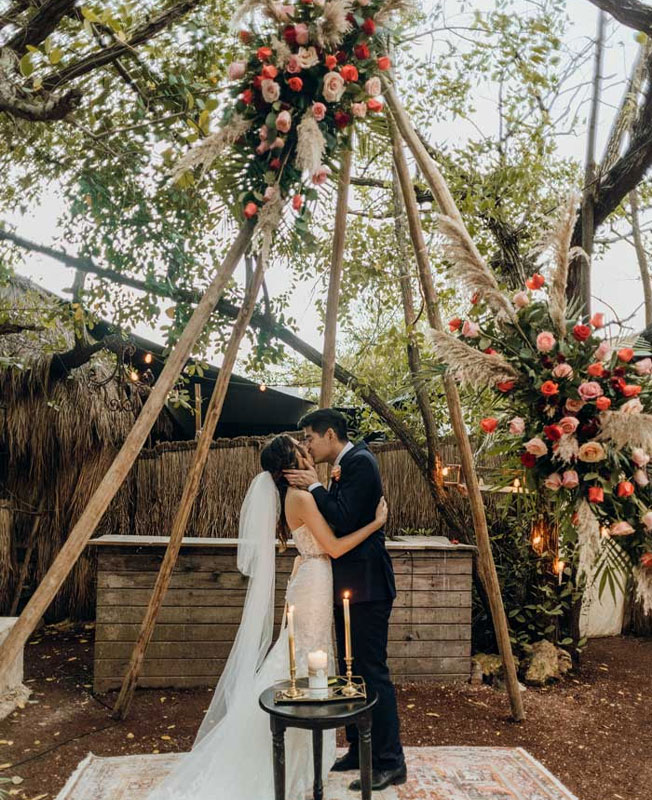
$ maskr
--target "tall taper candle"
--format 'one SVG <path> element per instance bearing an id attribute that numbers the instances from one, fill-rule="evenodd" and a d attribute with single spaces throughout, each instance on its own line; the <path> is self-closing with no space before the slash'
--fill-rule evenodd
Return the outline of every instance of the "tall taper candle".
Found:
<path id="1" fill-rule="evenodd" d="M 348 659 L 352 658 L 351 651 L 351 631 L 350 616 L 349 595 L 348 591 L 343 594 L 343 605 L 345 629 L 345 658 Z"/>
<path id="2" fill-rule="evenodd" d="M 289 650 L 290 670 L 295 669 L 295 658 L 296 660 L 295 647 L 294 622 L 294 606 L 289 606 L 287 617 Z"/>

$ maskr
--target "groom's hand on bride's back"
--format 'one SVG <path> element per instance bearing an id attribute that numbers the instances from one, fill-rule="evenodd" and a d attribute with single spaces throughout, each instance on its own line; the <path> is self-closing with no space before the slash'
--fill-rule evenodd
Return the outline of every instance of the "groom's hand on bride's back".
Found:
<path id="1" fill-rule="evenodd" d="M 320 482 L 320 480 L 315 469 L 312 465 L 305 463 L 303 469 L 284 470 L 284 474 L 290 485 L 296 488 L 305 489 L 307 490 L 312 484 Z"/>

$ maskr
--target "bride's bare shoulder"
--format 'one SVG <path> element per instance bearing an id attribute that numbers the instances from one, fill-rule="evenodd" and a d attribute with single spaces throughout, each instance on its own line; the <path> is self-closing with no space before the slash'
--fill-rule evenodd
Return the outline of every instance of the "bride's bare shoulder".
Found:
<path id="1" fill-rule="evenodd" d="M 305 490 L 289 487 L 286 496 L 286 509 L 297 509 L 313 507 L 315 505 L 315 501 L 310 492 Z"/>

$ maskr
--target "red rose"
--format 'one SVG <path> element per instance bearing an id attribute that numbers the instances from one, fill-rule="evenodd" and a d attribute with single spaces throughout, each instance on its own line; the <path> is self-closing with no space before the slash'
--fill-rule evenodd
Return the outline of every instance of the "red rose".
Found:
<path id="1" fill-rule="evenodd" d="M 241 30 L 239 33 L 239 37 L 241 41 L 245 44 L 248 44 L 251 40 L 252 37 L 250 32 L 245 30 Z"/>
<path id="2" fill-rule="evenodd" d="M 288 25 L 283 31 L 283 37 L 288 45 L 296 44 L 297 35 L 294 26 Z"/>
<path id="3" fill-rule="evenodd" d="M 244 208 L 244 216 L 248 219 L 250 219 L 256 215 L 258 211 L 258 206 L 253 202 L 248 202 Z"/>
<path id="4" fill-rule="evenodd" d="M 630 384 L 625 384 L 621 390 L 624 396 L 629 398 L 638 396 L 641 392 L 642 388 L 640 385 Z"/>
<path id="5" fill-rule="evenodd" d="M 610 382 L 613 388 L 616 390 L 623 392 L 626 384 L 623 378 L 619 377 L 613 377 Z"/>
<path id="6" fill-rule="evenodd" d="M 480 293 L 476 292 L 471 296 L 470 301 L 470 302 L 473 306 L 477 304 L 479 300 L 479 294 Z"/>
<path id="7" fill-rule="evenodd" d="M 652 552 L 647 552 L 642 555 L 640 559 L 641 566 L 645 569 L 652 569 Z"/>
<path id="8" fill-rule="evenodd" d="M 515 385 L 515 381 L 511 380 L 501 381 L 496 384 L 496 388 L 503 393 L 508 393 L 513 389 Z"/>
<path id="9" fill-rule="evenodd" d="M 260 75 L 255 75 L 253 79 L 252 84 L 255 89 L 261 89 L 263 77 Z"/>
<path id="10" fill-rule="evenodd" d="M 449 328 L 452 333 L 460 329 L 462 322 L 461 318 L 452 318 L 448 323 Z"/>
<path id="11" fill-rule="evenodd" d="M 587 372 L 590 376 L 595 377 L 602 377 L 604 373 L 604 367 L 601 362 L 597 362 L 592 364 L 587 368 Z"/>
<path id="12" fill-rule="evenodd" d="M 262 69 L 262 77 L 268 79 L 274 79 L 278 74 L 278 69 L 274 65 L 270 64 L 265 64 Z"/>
<path id="13" fill-rule="evenodd" d="M 602 488 L 593 486 L 588 489 L 588 498 L 589 502 L 594 503 L 602 503 L 604 500 L 604 492 Z"/>
<path id="14" fill-rule="evenodd" d="M 541 387 L 541 392 L 546 396 L 553 396 L 557 394 L 559 390 L 558 385 L 554 381 L 548 380 L 543 383 Z"/>
<path id="15" fill-rule="evenodd" d="M 281 161 L 279 158 L 275 158 L 271 160 L 269 165 L 272 170 L 276 170 L 280 169 L 281 165 Z"/>
<path id="16" fill-rule="evenodd" d="M 258 48 L 257 53 L 257 57 L 260 61 L 264 61 L 268 59 L 272 56 L 272 50 L 268 47 L 264 46 Z"/>
<path id="17" fill-rule="evenodd" d="M 626 373 L 626 368 L 622 367 L 616 367 L 613 371 L 614 376 L 621 377 L 623 377 Z"/>
<path id="18" fill-rule="evenodd" d="M 287 81 L 288 85 L 293 91 L 297 92 L 301 91 L 303 86 L 303 82 L 301 78 L 297 77 L 292 77 Z"/>
<path id="19" fill-rule="evenodd" d="M 302 207 L 304 199 L 302 195 L 296 193 L 292 199 L 292 206 L 294 210 L 299 211 Z"/>
<path id="20" fill-rule="evenodd" d="M 391 59 L 387 56 L 383 56 L 377 59 L 377 65 L 379 70 L 384 71 L 389 70 L 391 66 Z"/>
<path id="21" fill-rule="evenodd" d="M 587 340 L 591 335 L 591 330 L 590 326 L 581 324 L 576 324 L 573 328 L 572 332 L 575 339 L 579 342 L 583 342 Z"/>
<path id="22" fill-rule="evenodd" d="M 346 52 L 340 50 L 336 53 L 336 57 L 337 63 L 342 64 L 346 62 L 348 57 Z"/>
<path id="23" fill-rule="evenodd" d="M 376 25 L 373 19 L 368 18 L 363 21 L 362 28 L 367 35 L 371 36 L 375 33 L 376 29 Z"/>
<path id="24" fill-rule="evenodd" d="M 337 63 L 337 60 L 335 56 L 331 54 L 330 54 L 325 57 L 325 64 L 328 69 L 332 71 L 335 67 Z"/>
<path id="25" fill-rule="evenodd" d="M 621 481 L 617 487 L 617 493 L 618 497 L 627 497 L 631 496 L 634 492 L 634 485 L 629 481 Z"/>
<path id="26" fill-rule="evenodd" d="M 341 67 L 340 74 L 343 79 L 348 82 L 353 82 L 357 81 L 359 76 L 357 68 L 354 65 L 348 64 Z"/>
<path id="27" fill-rule="evenodd" d="M 527 452 L 521 454 L 520 458 L 522 465 L 527 468 L 531 468 L 535 466 L 537 460 L 535 455 Z"/>
<path id="28" fill-rule="evenodd" d="M 623 348 L 617 352 L 618 357 L 622 362 L 627 362 L 631 361 L 634 355 L 634 350 L 631 348 Z"/>
<path id="29" fill-rule="evenodd" d="M 492 417 L 483 418 L 480 422 L 480 426 L 483 431 L 488 434 L 492 433 L 496 430 L 498 423 L 497 419 Z"/>
<path id="30" fill-rule="evenodd" d="M 545 279 L 542 275 L 538 273 L 534 273 L 530 278 L 526 280 L 526 286 L 531 290 L 536 290 L 542 288 L 545 284 Z"/>
<path id="31" fill-rule="evenodd" d="M 489 347 L 482 351 L 486 354 L 491 355 L 495 355 L 499 353 L 493 348 Z"/>
<path id="32" fill-rule="evenodd" d="M 356 57 L 360 60 L 367 60 L 370 56 L 370 52 L 368 47 L 365 43 L 354 46 L 354 53 Z"/>
<path id="33" fill-rule="evenodd" d="M 250 89 L 245 89 L 242 94 L 242 101 L 247 105 L 251 104 L 253 101 L 253 91 Z"/>
<path id="34" fill-rule="evenodd" d="M 374 112 L 379 112 L 383 110 L 383 103 L 376 98 L 370 98 L 367 102 L 367 107 L 369 111 Z"/>
<path id="35" fill-rule="evenodd" d="M 552 441 L 556 441 L 560 440 L 564 433 L 562 428 L 559 425 L 553 424 L 552 425 L 544 426 L 544 433 L 548 439 Z"/>
<path id="36" fill-rule="evenodd" d="M 601 396 L 596 399 L 595 403 L 598 410 L 603 411 L 607 410 L 611 405 L 611 399 L 604 396 Z"/>
<path id="37" fill-rule="evenodd" d="M 347 127 L 351 122 L 351 118 L 349 114 L 345 112 L 341 111 L 337 111 L 334 115 L 335 126 L 339 129 L 343 129 Z"/>

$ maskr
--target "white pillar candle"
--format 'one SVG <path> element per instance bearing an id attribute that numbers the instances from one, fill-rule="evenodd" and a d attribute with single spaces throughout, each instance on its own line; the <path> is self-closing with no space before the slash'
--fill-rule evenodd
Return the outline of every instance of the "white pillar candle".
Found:
<path id="1" fill-rule="evenodd" d="M 345 630 L 345 659 L 351 659 L 351 633 L 350 614 L 349 593 L 348 591 L 343 594 L 343 606 Z"/>
<path id="2" fill-rule="evenodd" d="M 319 650 L 308 653 L 308 666 L 309 688 L 322 690 L 328 688 L 328 656 L 326 652 L 322 650 Z"/>

